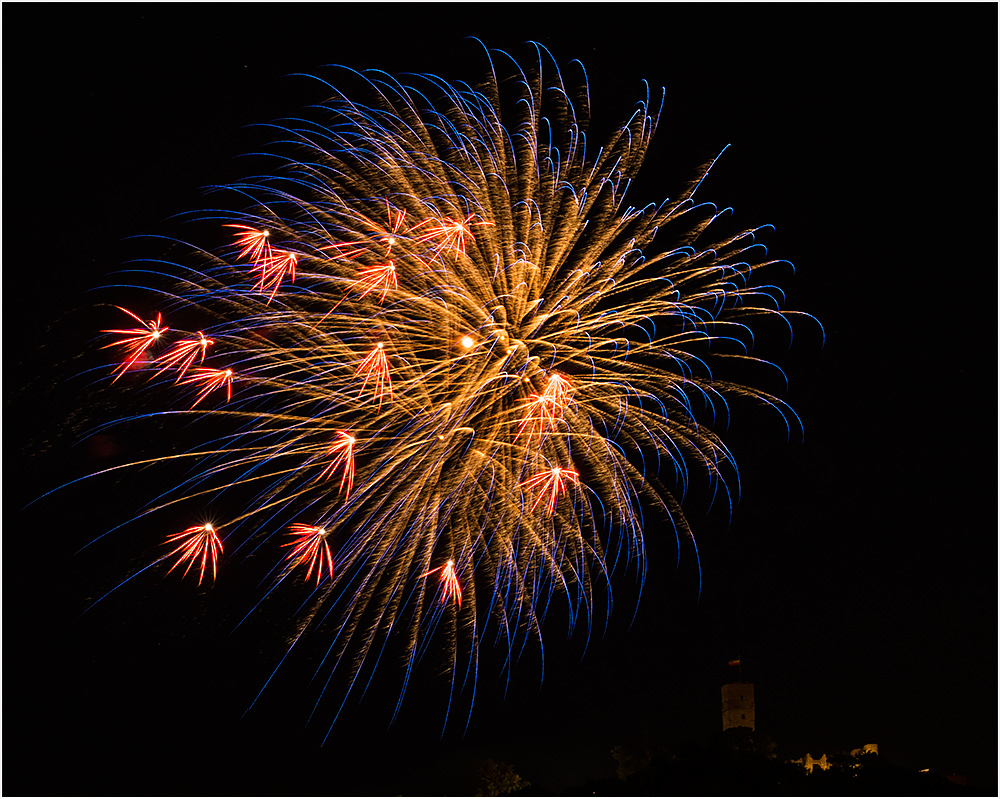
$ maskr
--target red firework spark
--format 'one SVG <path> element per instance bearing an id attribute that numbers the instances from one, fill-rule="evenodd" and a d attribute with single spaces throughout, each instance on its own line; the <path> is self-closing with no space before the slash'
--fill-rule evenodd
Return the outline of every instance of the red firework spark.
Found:
<path id="1" fill-rule="evenodd" d="M 539 494 L 531 508 L 533 512 L 541 500 L 548 495 L 546 510 L 546 516 L 552 516 L 555 510 L 560 493 L 566 490 L 565 480 L 578 484 L 579 473 L 559 467 L 555 467 L 551 470 L 539 474 L 520 484 L 524 487 L 531 489 L 541 486 L 541 490 Z"/>
<path id="2" fill-rule="evenodd" d="M 335 432 L 340 439 L 327 450 L 328 456 L 336 453 L 336 457 L 324 470 L 320 475 L 320 479 L 328 479 L 338 467 L 343 466 L 343 472 L 340 484 L 340 490 L 344 491 L 346 483 L 345 498 L 349 496 L 353 486 L 354 474 L 354 461 L 353 448 L 357 440 L 345 431 L 339 430 Z"/>
<path id="3" fill-rule="evenodd" d="M 445 565 L 427 572 L 421 576 L 421 579 L 439 571 L 441 572 L 442 594 L 442 603 L 446 603 L 453 598 L 460 607 L 462 596 L 462 591 L 461 586 L 454 568 L 454 561 L 449 559 Z"/>
<path id="4" fill-rule="evenodd" d="M 561 410 L 565 410 L 567 402 L 572 386 L 570 382 L 557 373 L 553 373 L 550 377 L 543 394 L 551 399 L 554 405 L 558 406 Z"/>
<path id="5" fill-rule="evenodd" d="M 364 252 L 364 248 L 358 248 L 357 244 L 348 242 L 341 242 L 321 248 L 323 250 L 337 250 L 336 257 L 349 259 Z"/>
<path id="6" fill-rule="evenodd" d="M 519 426 L 515 440 L 521 437 L 527 430 L 527 441 L 529 445 L 536 435 L 542 437 L 548 428 L 554 425 L 556 417 L 551 399 L 546 396 L 531 394 L 526 407 L 526 413 Z"/>
<path id="7" fill-rule="evenodd" d="M 269 231 L 262 231 L 243 225 L 230 224 L 225 226 L 244 231 L 236 234 L 237 238 L 236 244 L 244 247 L 237 257 L 242 258 L 248 255 L 257 268 L 271 260 L 272 254 L 268 239 Z"/>
<path id="8" fill-rule="evenodd" d="M 360 271 L 359 278 L 354 285 L 356 289 L 364 289 L 360 296 L 362 298 L 381 287 L 379 302 L 383 302 L 386 294 L 390 287 L 394 289 L 398 288 L 398 283 L 396 275 L 394 261 L 390 260 L 386 263 L 377 265 Z"/>
<path id="9" fill-rule="evenodd" d="M 525 415 L 518 429 L 515 440 L 527 431 L 527 439 L 529 444 L 535 435 L 543 436 L 548 429 L 555 426 L 556 421 L 565 411 L 572 386 L 569 381 L 557 374 L 551 374 L 545 389 L 541 395 L 530 394 Z"/>
<path id="10" fill-rule="evenodd" d="M 274 285 L 267 302 L 273 299 L 285 277 L 290 281 L 295 281 L 295 268 L 299 257 L 294 253 L 282 251 L 275 251 L 272 255 L 258 265 L 261 270 L 261 276 L 257 286 L 258 290 L 265 292 L 269 286 Z"/>
<path id="11" fill-rule="evenodd" d="M 393 220 L 392 210 L 387 200 L 386 205 L 387 211 L 390 222 L 390 229 L 382 234 L 377 240 L 386 244 L 386 257 L 391 252 L 391 248 L 396 242 L 397 235 L 402 227 L 406 214 L 405 210 L 396 212 L 395 220 Z"/>
<path id="12" fill-rule="evenodd" d="M 139 359 L 147 349 L 157 341 L 169 329 L 161 327 L 162 319 L 161 314 L 157 313 L 156 319 L 146 322 L 128 310 L 118 307 L 124 312 L 141 324 L 143 328 L 106 330 L 102 332 L 125 335 L 125 338 L 102 347 L 124 346 L 128 355 L 112 381 L 112 384 Z"/>
<path id="13" fill-rule="evenodd" d="M 435 256 L 439 255 L 445 250 L 451 250 L 456 254 L 467 254 L 467 240 L 476 241 L 470 229 L 474 226 L 495 224 L 488 221 L 472 222 L 476 215 L 471 213 L 465 220 L 457 220 L 447 217 L 425 220 L 412 228 L 411 232 L 417 230 L 430 222 L 430 226 L 415 241 L 421 241 L 438 240 L 439 242 L 435 250 Z"/>
<path id="14" fill-rule="evenodd" d="M 227 403 L 231 398 L 231 386 L 234 372 L 230 369 L 197 368 L 192 374 L 180 382 L 184 384 L 204 383 L 202 390 L 193 404 L 192 409 L 212 391 L 223 386 L 226 388 Z"/>
<path id="15" fill-rule="evenodd" d="M 177 553 L 181 553 L 178 559 L 167 573 L 168 574 L 184 562 L 189 562 L 182 576 L 186 576 L 191 567 L 197 560 L 201 561 L 198 584 L 201 584 L 208 560 L 211 560 L 213 581 L 216 576 L 217 560 L 223 549 L 222 543 L 217 533 L 211 524 L 192 527 L 168 537 L 164 543 L 169 544 L 180 541 L 184 543 L 163 557 L 169 557 Z"/>
<path id="16" fill-rule="evenodd" d="M 378 399 L 378 404 L 380 409 L 384 395 L 388 394 L 390 402 L 392 398 L 391 380 L 388 361 L 384 349 L 383 343 L 379 342 L 358 367 L 355 373 L 356 376 L 363 373 L 365 377 L 358 395 L 361 396 L 370 379 L 372 381 L 374 397 Z"/>
<path id="17" fill-rule="evenodd" d="M 290 526 L 290 534 L 295 539 L 282 545 L 294 547 L 286 558 L 294 562 L 293 567 L 309 564 L 305 580 L 309 580 L 314 569 L 316 570 L 316 581 L 317 585 L 323 580 L 325 566 L 327 576 L 333 576 L 333 567 L 331 550 L 327 541 L 328 532 L 322 527 L 295 523 Z"/>
<path id="18" fill-rule="evenodd" d="M 165 353 L 157 360 L 163 363 L 162 368 L 157 372 L 156 376 L 172 367 L 177 367 L 178 373 L 175 384 L 181 380 L 192 366 L 196 358 L 200 355 L 199 363 L 203 362 L 208 347 L 214 343 L 211 339 L 206 338 L 200 330 L 197 339 L 187 339 L 175 343 L 172 348 Z"/>

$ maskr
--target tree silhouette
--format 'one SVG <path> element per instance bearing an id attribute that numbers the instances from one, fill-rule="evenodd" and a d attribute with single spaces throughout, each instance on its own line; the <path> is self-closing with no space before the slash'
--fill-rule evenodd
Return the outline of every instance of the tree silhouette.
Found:
<path id="1" fill-rule="evenodd" d="M 479 789 L 475 795 L 480 796 L 499 796 L 518 792 L 530 786 L 530 782 L 524 779 L 518 775 L 511 764 L 497 761 L 491 758 L 487 758 L 477 767 L 477 774 L 479 781 Z"/>

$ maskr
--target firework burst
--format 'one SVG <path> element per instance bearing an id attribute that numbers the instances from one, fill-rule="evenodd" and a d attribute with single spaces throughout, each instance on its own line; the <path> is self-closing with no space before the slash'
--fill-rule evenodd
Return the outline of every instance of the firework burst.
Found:
<path id="1" fill-rule="evenodd" d="M 211 562 L 212 578 L 216 579 L 217 569 L 217 561 L 222 552 L 223 546 L 218 534 L 211 524 L 192 527 L 168 537 L 165 543 L 170 544 L 180 542 L 179 546 L 167 554 L 164 559 L 180 553 L 173 566 L 168 570 L 168 574 L 183 563 L 188 563 L 182 576 L 186 576 L 191 567 L 200 559 L 200 564 L 198 584 L 201 584 L 205 574 L 206 565 Z"/>
<path id="2" fill-rule="evenodd" d="M 456 574 L 454 566 L 454 561 L 449 559 L 444 566 L 436 568 L 426 573 L 420 577 L 425 578 L 437 572 L 441 572 L 441 601 L 445 603 L 453 601 L 459 606 L 461 605 L 462 593 L 461 584 Z"/>
<path id="3" fill-rule="evenodd" d="M 202 384 L 202 388 L 192 406 L 192 410 L 215 389 L 225 387 L 227 403 L 231 398 L 231 388 L 233 377 L 233 371 L 229 369 L 198 368 L 190 375 L 181 380 L 181 384 Z"/>
<path id="4" fill-rule="evenodd" d="M 335 93 L 317 125 L 296 121 L 280 128 L 296 149 L 274 179 L 230 187 L 256 201 L 254 208 L 216 220 L 236 231 L 236 241 L 190 265 L 180 288 L 162 297 L 162 313 L 203 314 L 209 339 L 188 334 L 169 349 L 153 379 L 172 366 L 180 370 L 175 381 L 201 390 L 188 413 L 212 416 L 233 430 L 190 455 L 197 477 L 179 487 L 166 504 L 205 502 L 243 490 L 249 499 L 226 520 L 228 540 L 280 563 L 280 531 L 291 529 L 287 567 L 271 572 L 290 591 L 316 577 L 297 628 L 323 640 L 323 693 L 345 699 L 392 640 L 405 655 L 401 697 L 414 665 L 436 639 L 449 654 L 452 693 L 474 685 L 483 640 L 506 649 L 508 664 L 528 638 L 541 642 L 544 617 L 554 595 L 564 596 L 572 624 L 592 622 L 594 590 L 622 559 L 644 576 L 642 507 L 668 520 L 678 541 L 693 540 L 679 502 L 694 470 L 727 498 L 734 473 L 729 452 L 711 426 L 716 411 L 738 396 L 778 410 L 787 423 L 795 415 L 772 395 L 720 376 L 728 365 L 764 364 L 750 354 L 751 326 L 766 317 L 787 321 L 779 289 L 760 283 L 757 274 L 774 265 L 752 231 L 710 239 L 714 208 L 692 197 L 705 172 L 679 199 L 635 209 L 623 202 L 656 128 L 658 110 L 646 99 L 602 148 L 589 151 L 584 134 L 589 113 L 586 91 L 571 92 L 541 52 L 533 69 L 504 84 L 493 69 L 474 90 L 427 77 L 411 88 L 377 72 L 361 77 L 368 104 Z M 206 526 L 179 533 L 181 561 L 215 562 L 217 537 Z M 117 331 L 128 357 L 118 376 L 166 332 L 159 316 L 136 330 Z M 214 365 L 192 368 L 211 343 Z M 227 399 L 194 408 L 224 387 Z M 235 373 L 241 384 L 235 400 L 230 393 Z"/>
<path id="5" fill-rule="evenodd" d="M 293 524 L 290 528 L 290 534 L 294 540 L 283 545 L 293 547 L 287 558 L 296 566 L 307 565 L 306 578 L 307 582 L 315 569 L 317 586 L 325 577 L 333 576 L 333 563 L 330 547 L 326 540 L 327 532 L 324 528 L 300 524 Z"/>
<path id="6" fill-rule="evenodd" d="M 118 334 L 125 337 L 104 347 L 120 346 L 124 348 L 127 356 L 123 362 L 118 368 L 112 382 L 114 382 L 139 361 L 146 354 L 147 350 L 159 341 L 169 329 L 162 327 L 162 314 L 158 313 L 155 320 L 145 321 L 130 311 L 123 308 L 118 309 L 129 315 L 143 326 L 139 328 L 107 330 L 102 332 Z"/>
<path id="7" fill-rule="evenodd" d="M 205 337 L 202 331 L 198 331 L 198 339 L 187 339 L 176 342 L 159 360 L 163 365 L 156 375 L 173 368 L 177 369 L 177 376 L 174 382 L 180 382 L 200 355 L 199 363 L 203 363 L 208 347 L 212 345 L 213 341 Z"/>
<path id="8" fill-rule="evenodd" d="M 354 476 L 354 447 L 357 442 L 355 438 L 344 431 L 336 431 L 338 441 L 329 448 L 327 455 L 336 455 L 320 475 L 321 479 L 327 479 L 338 469 L 342 470 L 340 488 L 348 497 L 353 486 Z"/>

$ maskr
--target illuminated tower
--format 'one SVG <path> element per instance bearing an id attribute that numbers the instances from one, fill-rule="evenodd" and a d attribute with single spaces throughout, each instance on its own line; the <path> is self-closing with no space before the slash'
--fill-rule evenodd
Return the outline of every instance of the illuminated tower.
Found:
<path id="1" fill-rule="evenodd" d="M 735 667 L 739 670 L 737 680 L 723 685 L 721 689 L 723 731 L 736 727 L 747 727 L 751 730 L 755 730 L 755 714 L 754 687 L 752 683 L 743 682 L 739 659 L 729 662 L 730 667 Z"/>

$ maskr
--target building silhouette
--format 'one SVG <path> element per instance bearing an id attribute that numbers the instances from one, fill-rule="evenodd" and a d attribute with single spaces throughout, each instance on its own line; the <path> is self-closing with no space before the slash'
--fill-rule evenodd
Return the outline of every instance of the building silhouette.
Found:
<path id="1" fill-rule="evenodd" d="M 735 671 L 737 679 L 723 685 L 721 689 L 723 731 L 737 727 L 745 727 L 755 731 L 755 714 L 754 687 L 752 683 L 743 682 L 739 659 L 729 662 L 730 669 Z"/>

